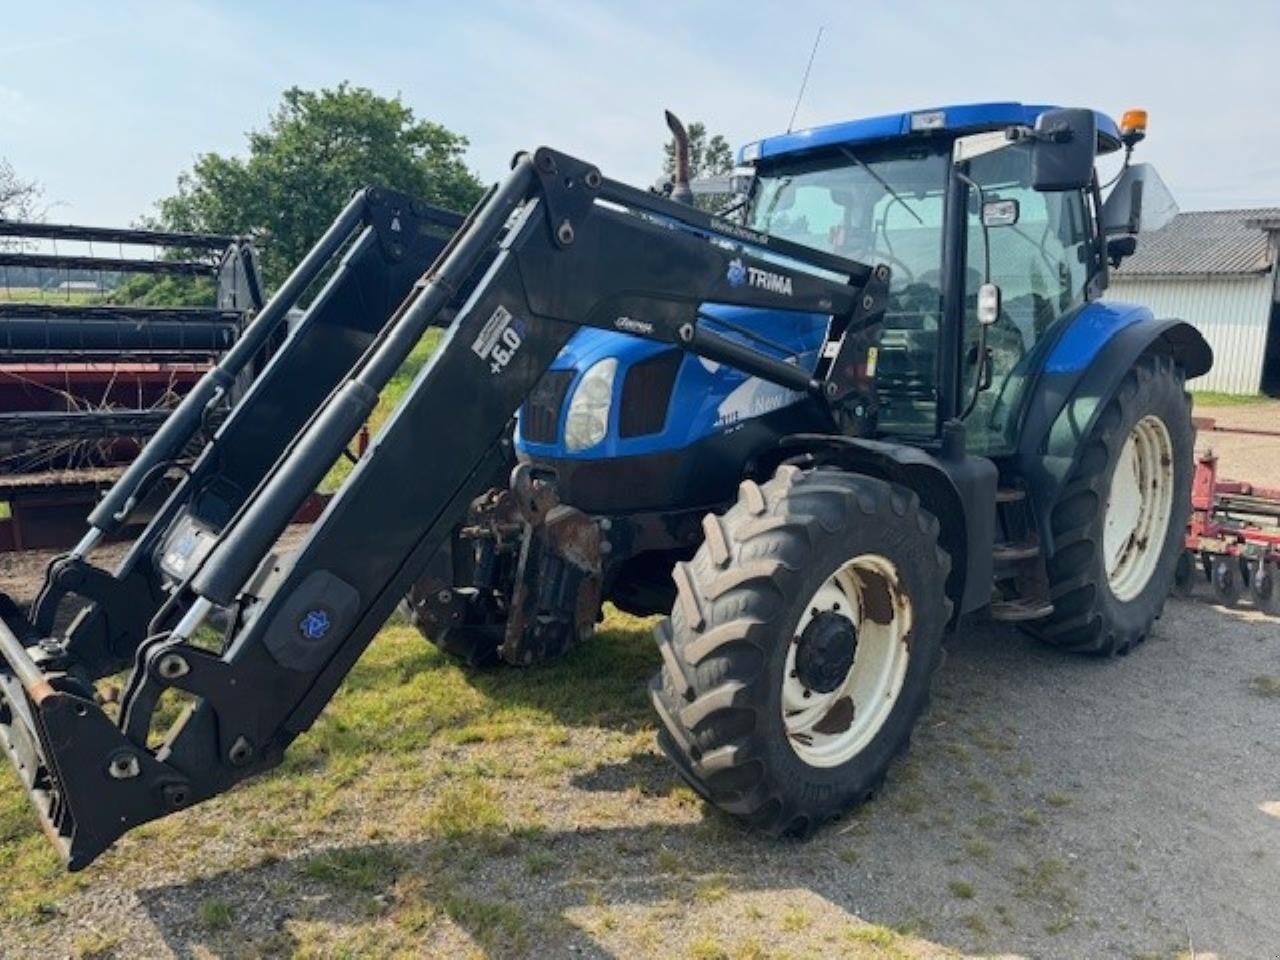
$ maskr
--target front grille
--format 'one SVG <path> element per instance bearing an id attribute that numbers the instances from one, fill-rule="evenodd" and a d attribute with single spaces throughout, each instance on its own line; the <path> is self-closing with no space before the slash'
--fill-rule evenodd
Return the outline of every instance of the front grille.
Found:
<path id="1" fill-rule="evenodd" d="M 547 371 L 531 392 L 522 409 L 520 425 L 523 438 L 530 441 L 548 443 L 557 440 L 560 413 L 567 392 L 574 375 L 574 371 Z"/>
<path id="2" fill-rule="evenodd" d="M 669 350 L 634 364 L 628 371 L 621 394 L 621 408 L 619 414 L 619 433 L 622 438 L 641 436 L 659 433 L 664 427 L 672 390 L 683 356 L 680 350 Z"/>

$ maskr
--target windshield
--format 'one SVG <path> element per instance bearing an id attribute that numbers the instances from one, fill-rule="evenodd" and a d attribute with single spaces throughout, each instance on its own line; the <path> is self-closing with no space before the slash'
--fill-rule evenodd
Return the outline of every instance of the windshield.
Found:
<path id="1" fill-rule="evenodd" d="M 747 225 L 757 230 L 870 265 L 885 264 L 891 268 L 890 296 L 873 364 L 880 404 L 879 427 L 886 433 L 931 436 L 935 433 L 938 374 L 937 356 L 942 307 L 941 288 L 942 231 L 950 149 L 949 141 L 925 143 L 894 143 L 875 149 L 840 149 L 824 158 L 769 167 L 761 170 L 747 208 Z"/>
<path id="2" fill-rule="evenodd" d="M 850 151 L 846 149 L 819 160 L 767 168 L 760 173 L 748 207 L 747 220 L 751 228 L 864 263 L 886 263 L 893 269 L 893 286 L 899 290 L 914 282 L 938 283 L 942 223 L 948 159 L 946 146 L 895 145 L 891 149 Z"/>

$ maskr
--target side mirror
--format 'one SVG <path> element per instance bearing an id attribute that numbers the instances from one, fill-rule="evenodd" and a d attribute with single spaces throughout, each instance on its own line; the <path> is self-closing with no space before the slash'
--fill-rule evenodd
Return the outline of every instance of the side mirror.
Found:
<path id="1" fill-rule="evenodd" d="M 1109 238 L 1106 243 L 1106 255 L 1111 266 L 1118 268 L 1124 258 L 1131 256 L 1137 251 L 1137 237 L 1132 235 Z"/>
<path id="2" fill-rule="evenodd" d="M 1039 116 L 1035 124 L 1031 154 L 1031 180 L 1035 190 L 1045 192 L 1083 189 L 1091 183 L 1097 146 L 1096 118 L 1092 110 L 1072 108 L 1046 111 Z"/>
<path id="3" fill-rule="evenodd" d="M 1132 164 L 1123 171 L 1103 203 L 1100 218 L 1103 234 L 1132 234 L 1157 230 L 1167 224 L 1178 212 L 1178 206 L 1171 193 L 1151 164 Z"/>
<path id="4" fill-rule="evenodd" d="M 1016 225 L 1020 216 L 1020 203 L 1015 197 L 1008 199 L 994 199 L 985 201 L 982 206 L 981 215 L 983 226 L 990 228 Z"/>

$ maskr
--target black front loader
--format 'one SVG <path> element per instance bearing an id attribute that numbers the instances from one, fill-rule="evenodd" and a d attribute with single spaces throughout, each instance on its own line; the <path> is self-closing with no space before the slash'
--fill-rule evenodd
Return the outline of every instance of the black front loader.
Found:
<path id="1" fill-rule="evenodd" d="M 875 405 L 865 363 L 866 335 L 882 317 L 889 273 L 777 240 L 603 178 L 593 166 L 547 149 L 518 158 L 510 177 L 485 198 L 335 389 L 315 390 L 314 413 L 306 422 L 267 420 L 257 428 L 289 436 L 250 494 L 227 499 L 234 511 L 219 524 L 173 542 L 180 517 L 150 547 L 182 575 L 137 644 L 118 722 L 107 716 L 77 674 L 72 650 L 57 664 L 42 663 L 7 629 L 0 629 L 5 668 L 0 671 L 0 736 L 33 798 L 43 822 L 73 870 L 85 866 L 129 828 L 204 799 L 278 763 L 290 742 L 311 725 L 384 621 L 504 461 L 502 438 L 514 413 L 579 325 L 618 329 L 668 343 L 823 398 L 835 424 Z M 272 552 L 282 531 L 372 412 L 381 390 L 429 328 L 462 293 L 465 299 L 439 347 L 300 547 L 289 557 Z M 698 327 L 698 308 L 705 301 L 826 313 L 833 317 L 821 366 L 814 374 Z M 169 730 L 158 748 L 148 748 L 155 704 L 170 687 L 196 696 L 195 707 Z M 216 610 L 233 623 L 220 649 L 212 652 L 197 631 Z M 100 531 L 135 493 L 123 482 L 92 520 Z M 213 490 L 239 452 L 228 447 L 210 468 L 204 485 Z M 127 648 L 107 640 L 84 647 L 104 659 Z M 218 381 L 201 385 L 212 399 Z"/>
<path id="2" fill-rule="evenodd" d="M 70 668 L 87 681 L 128 667 L 173 582 L 185 579 L 182 554 L 159 549 L 161 541 L 189 543 L 195 554 L 207 546 L 262 479 L 288 443 L 365 350 L 426 267 L 439 255 L 464 218 L 389 190 L 369 188 L 356 193 L 332 225 L 245 330 L 236 344 L 170 415 L 127 472 L 89 516 L 90 531 L 75 549 L 51 564 L 27 625 L 12 624 L 24 640 L 42 639 L 41 663 L 51 669 Z M 101 538 L 121 532 L 148 488 L 182 461 L 202 439 L 204 444 L 170 496 L 113 573 L 89 564 L 87 555 Z M 264 351 L 271 352 L 271 361 L 210 437 L 211 416 Z M 90 603 L 62 639 L 50 643 L 59 615 L 74 601 Z M 296 320 L 290 320 L 302 296 L 318 285 L 319 291 Z"/>

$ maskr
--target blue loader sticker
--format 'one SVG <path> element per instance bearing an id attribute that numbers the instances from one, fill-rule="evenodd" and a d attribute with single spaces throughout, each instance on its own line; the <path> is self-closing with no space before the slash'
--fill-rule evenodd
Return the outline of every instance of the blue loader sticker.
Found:
<path id="1" fill-rule="evenodd" d="M 299 633 L 307 640 L 316 641 L 323 639 L 329 631 L 332 625 L 332 618 L 330 612 L 323 608 L 316 608 L 307 612 L 301 619 L 298 624 Z"/>

